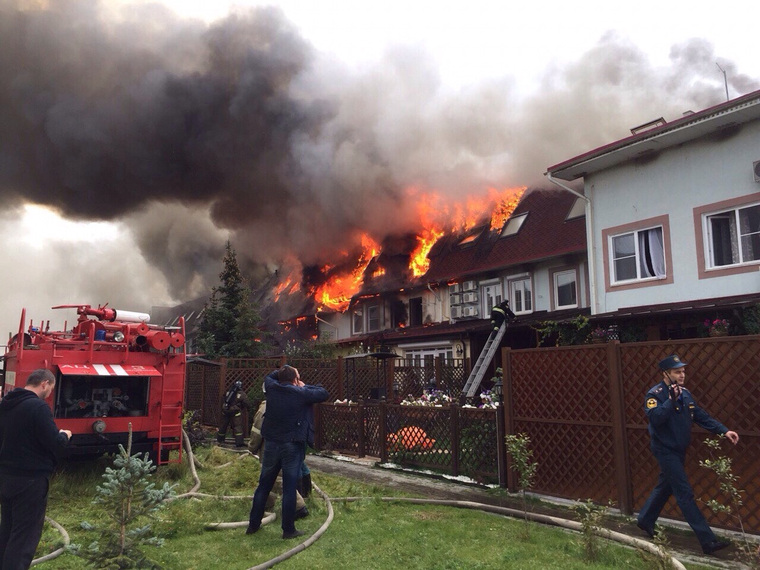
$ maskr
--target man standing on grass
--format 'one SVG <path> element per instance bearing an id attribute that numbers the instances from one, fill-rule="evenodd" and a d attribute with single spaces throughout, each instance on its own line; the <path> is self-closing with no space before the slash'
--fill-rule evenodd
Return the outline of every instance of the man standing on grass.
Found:
<path id="1" fill-rule="evenodd" d="M 55 376 L 48 369 L 37 369 L 29 375 L 25 387 L 13 390 L 0 401 L 0 570 L 25 570 L 29 568 L 41 536 L 45 517 L 50 477 L 56 465 L 56 451 L 65 447 L 71 435 L 70 430 L 59 430 L 55 423 L 49 406 L 44 400 L 53 393 L 56 381 Z"/>
<path id="2" fill-rule="evenodd" d="M 267 403 L 261 431 L 265 443 L 261 466 L 259 483 L 254 495 L 246 534 L 253 534 L 259 530 L 264 512 L 267 498 L 273 487 L 278 473 L 282 471 L 283 487 L 282 510 L 282 539 L 294 538 L 305 534 L 295 529 L 296 497 L 297 484 L 302 475 L 301 471 L 309 435 L 309 413 L 313 404 L 325 401 L 329 398 L 328 392 L 320 386 L 304 385 L 296 368 L 286 365 L 270 374 L 265 379 Z"/>
<path id="3" fill-rule="evenodd" d="M 715 434 L 723 434 L 733 445 L 739 441 L 738 433 L 730 430 L 697 405 L 690 392 L 684 386 L 686 364 L 676 355 L 670 355 L 659 363 L 663 381 L 648 391 L 645 401 L 645 411 L 649 421 L 650 447 L 659 464 L 661 470 L 657 484 L 638 516 L 637 526 L 653 538 L 657 518 L 671 495 L 675 496 L 677 503 L 685 518 L 697 536 L 704 552 L 709 554 L 726 547 L 730 543 L 717 539 L 696 503 L 692 488 L 688 481 L 684 467 L 685 453 L 691 439 L 691 428 L 694 423 Z"/>

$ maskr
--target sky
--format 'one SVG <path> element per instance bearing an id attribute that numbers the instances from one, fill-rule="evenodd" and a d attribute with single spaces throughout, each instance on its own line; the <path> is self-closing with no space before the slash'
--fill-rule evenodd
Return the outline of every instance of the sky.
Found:
<path id="1" fill-rule="evenodd" d="M 546 167 L 628 135 L 631 128 L 662 116 L 668 121 L 726 100 L 760 89 L 760 60 L 756 56 L 754 23 L 741 4 L 729 2 L 707 12 L 684 2 L 531 2 L 523 4 L 500 2 L 294 0 L 237 2 L 173 0 L 158 2 L 71 0 L 0 0 L 0 238 L 5 246 L 0 284 L 0 343 L 17 328 L 22 307 L 33 320 L 72 321 L 72 312 L 50 311 L 55 304 L 108 304 L 118 309 L 149 312 L 152 305 L 172 305 L 201 295 L 217 282 L 226 239 L 231 240 L 244 270 L 254 280 L 282 271 L 338 261 L 361 231 L 378 240 L 414 229 L 420 222 L 409 202 L 433 191 L 453 201 L 494 188 L 543 185 Z"/>

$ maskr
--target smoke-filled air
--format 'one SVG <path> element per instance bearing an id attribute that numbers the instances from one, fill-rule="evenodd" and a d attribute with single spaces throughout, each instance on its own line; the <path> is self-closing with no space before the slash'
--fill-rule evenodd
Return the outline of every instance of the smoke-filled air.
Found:
<path id="1" fill-rule="evenodd" d="M 570 64 L 546 70 L 539 89 L 527 96 L 518 92 L 507 67 L 500 78 L 453 89 L 445 88 L 432 55 L 412 46 L 390 45 L 382 58 L 362 68 L 345 66 L 332 55 L 318 52 L 279 8 L 241 8 L 212 23 L 181 17 L 161 5 L 115 6 L 93 0 L 0 0 L 0 234 L 5 244 L 2 327 L 12 331 L 22 304 L 105 303 L 140 310 L 153 304 L 187 301 L 209 291 L 217 282 L 226 239 L 231 239 L 242 267 L 254 281 L 275 271 L 339 263 L 367 238 L 380 245 L 389 236 L 419 233 L 425 217 L 445 217 L 472 198 L 488 200 L 506 189 L 543 186 L 546 167 L 629 134 L 629 128 L 661 116 L 671 119 L 725 101 L 725 85 L 715 66 L 719 60 L 734 96 L 760 88 L 760 83 L 714 52 L 709 40 L 696 39 L 672 46 L 670 65 L 655 67 L 640 49 L 612 31 L 601 37 L 595 47 Z M 29 204 L 50 207 L 70 221 L 115 222 L 120 235 L 57 241 L 43 233 L 18 237 L 12 229 Z"/>

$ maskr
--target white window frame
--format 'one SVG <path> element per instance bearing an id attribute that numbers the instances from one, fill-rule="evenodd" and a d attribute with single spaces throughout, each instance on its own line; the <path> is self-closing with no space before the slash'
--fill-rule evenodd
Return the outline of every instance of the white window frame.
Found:
<path id="1" fill-rule="evenodd" d="M 705 250 L 706 270 L 723 269 L 760 264 L 760 252 L 755 254 L 756 259 L 748 259 L 750 255 L 751 243 L 747 243 L 746 237 L 753 236 L 749 238 L 756 240 L 760 231 L 753 231 L 742 233 L 742 223 L 739 212 L 753 208 L 760 208 L 760 202 L 754 202 L 727 209 L 702 214 L 703 233 L 705 237 Z M 732 253 L 732 262 L 719 265 L 715 262 L 715 255 L 712 219 L 723 217 L 729 221 L 731 227 L 729 236 Z"/>
<path id="2" fill-rule="evenodd" d="M 608 236 L 608 242 L 610 277 L 611 285 L 626 284 L 666 279 L 668 273 L 668 269 L 665 257 L 664 229 L 662 225 L 657 225 L 648 227 L 636 229 L 629 231 Z M 661 247 L 661 251 L 658 259 L 652 260 L 653 263 L 659 265 L 654 271 L 660 270 L 661 274 L 652 276 L 646 275 L 642 275 L 642 263 L 641 240 L 643 232 L 659 231 L 659 238 Z M 623 279 L 619 279 L 617 273 L 617 262 L 625 258 L 615 258 L 615 240 L 624 238 L 632 235 L 634 248 L 633 254 L 627 257 L 634 259 L 635 269 L 635 276 Z"/>
<path id="3" fill-rule="evenodd" d="M 503 290 L 502 283 L 498 280 L 487 282 L 481 282 L 481 314 L 484 317 L 490 315 L 491 309 L 500 303 L 504 299 L 503 294 Z"/>
<path id="4" fill-rule="evenodd" d="M 366 305 L 365 308 L 366 320 L 365 325 L 365 329 L 368 333 L 380 331 L 383 327 L 383 321 L 382 306 L 379 304 L 375 304 L 371 305 Z M 373 328 L 372 323 L 374 319 L 378 325 Z M 374 317 L 372 313 L 376 313 Z"/>
<path id="5" fill-rule="evenodd" d="M 554 310 L 560 310 L 580 307 L 579 306 L 579 296 L 580 298 L 578 271 L 574 268 L 569 269 L 561 269 L 552 273 L 552 282 L 554 306 Z M 572 283 L 574 284 L 575 296 L 575 304 L 560 305 L 559 286 L 560 288 L 559 277 L 572 276 Z"/>
<path id="6" fill-rule="evenodd" d="M 364 306 L 361 304 L 357 304 L 352 311 L 352 318 L 351 322 L 352 332 L 353 335 L 360 334 L 364 334 Z M 357 324 L 359 325 L 357 328 Z"/>
<path id="7" fill-rule="evenodd" d="M 604 248 L 602 258 L 604 270 L 604 286 L 607 293 L 639 288 L 658 287 L 674 283 L 674 269 L 671 250 L 669 215 L 662 215 L 617 226 L 602 229 L 600 242 Z M 640 281 L 612 282 L 613 273 L 610 236 L 616 236 L 635 231 L 649 229 L 660 225 L 663 230 L 663 243 L 666 274 L 664 278 L 649 279 Z"/>
<path id="8" fill-rule="evenodd" d="M 529 314 L 533 312 L 533 304 L 534 300 L 532 279 L 528 274 L 527 276 L 510 278 L 507 281 L 511 310 L 517 315 Z M 527 283 L 528 301 L 529 307 L 525 308 L 525 295 L 526 287 L 519 287 Z"/>
<path id="9" fill-rule="evenodd" d="M 511 216 L 506 223 L 499 237 L 507 237 L 512 235 L 516 235 L 520 230 L 526 219 L 527 219 L 528 213 L 520 214 L 515 216 Z"/>
<path id="10" fill-rule="evenodd" d="M 454 361 L 454 346 L 450 344 L 446 345 L 432 345 L 404 348 L 404 360 L 420 365 L 427 358 L 441 357 L 442 360 L 450 363 Z"/>

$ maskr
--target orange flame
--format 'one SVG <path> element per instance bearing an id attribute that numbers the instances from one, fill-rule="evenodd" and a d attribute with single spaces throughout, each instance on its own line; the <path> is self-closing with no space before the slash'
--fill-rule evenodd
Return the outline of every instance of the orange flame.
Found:
<path id="1" fill-rule="evenodd" d="M 440 237 L 444 235 L 443 231 L 437 230 L 432 228 L 424 230 L 422 234 L 417 237 L 418 245 L 411 255 L 409 267 L 415 277 L 423 276 L 429 270 L 430 261 L 428 258 L 428 254 Z"/>
<path id="2" fill-rule="evenodd" d="M 486 196 L 481 197 L 473 196 L 468 197 L 464 204 L 458 203 L 448 204 L 440 194 L 432 193 L 419 194 L 415 188 L 409 188 L 408 193 L 417 199 L 419 220 L 422 230 L 418 236 L 418 246 L 411 255 L 409 267 L 415 277 L 423 276 L 428 270 L 430 262 L 427 256 L 434 245 L 447 231 L 454 232 L 466 231 L 483 222 L 484 212 L 492 211 L 489 227 L 491 231 L 501 229 L 516 207 L 527 187 L 500 189 L 489 188 Z"/>
<path id="3" fill-rule="evenodd" d="M 380 250 L 379 246 L 368 234 L 361 234 L 362 252 L 354 268 L 346 272 L 331 277 L 315 290 L 314 297 L 320 305 L 320 309 L 326 307 L 343 312 L 348 308 L 351 298 L 361 289 L 365 269 Z M 323 267 L 323 273 L 327 272 Z"/>

